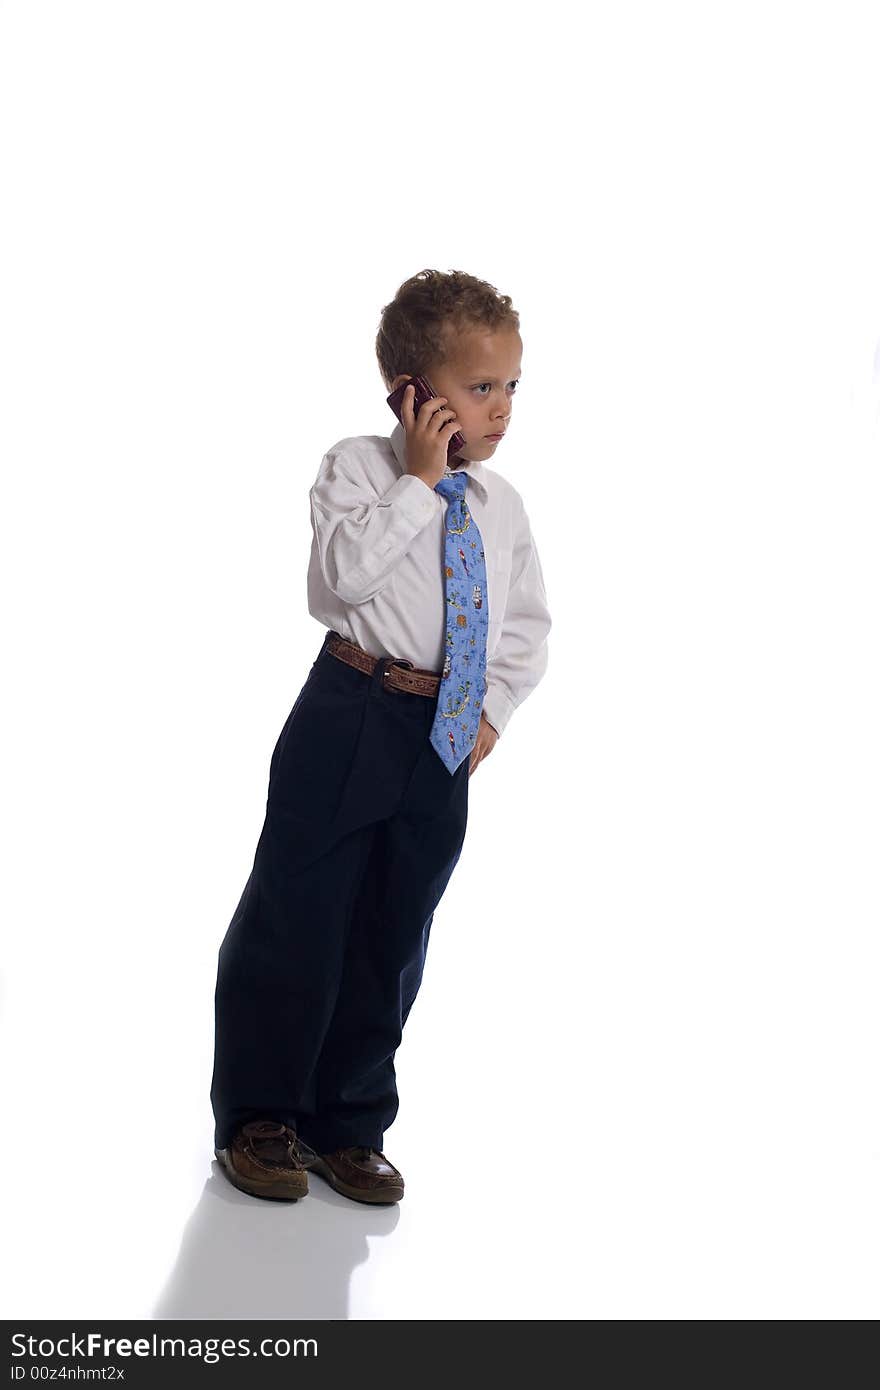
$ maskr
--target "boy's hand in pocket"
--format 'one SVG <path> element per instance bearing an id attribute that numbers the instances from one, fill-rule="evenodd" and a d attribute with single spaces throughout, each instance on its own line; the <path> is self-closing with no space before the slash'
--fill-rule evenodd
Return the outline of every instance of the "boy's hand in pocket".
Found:
<path id="1" fill-rule="evenodd" d="M 482 758 L 492 751 L 499 737 L 498 733 L 485 717 L 485 715 L 481 714 L 476 741 L 470 755 L 469 777 L 472 775 Z"/>

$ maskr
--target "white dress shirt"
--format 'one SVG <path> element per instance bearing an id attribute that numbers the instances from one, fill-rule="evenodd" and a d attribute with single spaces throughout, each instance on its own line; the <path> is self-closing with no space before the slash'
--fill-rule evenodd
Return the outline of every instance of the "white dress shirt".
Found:
<path id="1" fill-rule="evenodd" d="M 421 479 L 405 471 L 405 429 L 399 423 L 389 437 L 370 435 L 343 438 L 326 452 L 310 494 L 313 540 L 308 573 L 308 600 L 310 615 L 375 656 L 390 655 L 440 674 L 445 662 L 447 621 L 444 572 L 446 499 Z M 551 626 L 540 562 L 521 496 L 506 478 L 480 461 L 465 461 L 454 470 L 468 473 L 467 505 L 483 539 L 488 588 L 487 685 L 482 711 L 500 736 L 514 710 L 536 687 L 548 667 L 547 636 Z"/>

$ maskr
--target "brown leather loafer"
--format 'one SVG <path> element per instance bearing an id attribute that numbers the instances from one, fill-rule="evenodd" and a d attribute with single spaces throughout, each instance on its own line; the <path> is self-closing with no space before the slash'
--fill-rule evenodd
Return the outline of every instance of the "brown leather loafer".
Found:
<path id="1" fill-rule="evenodd" d="M 400 1201 L 404 1194 L 404 1181 L 399 1171 L 378 1151 L 372 1148 L 357 1146 L 337 1150 L 330 1153 L 305 1158 L 306 1167 L 322 1176 L 337 1191 L 354 1200 L 371 1203 L 389 1204 Z"/>
<path id="2" fill-rule="evenodd" d="M 308 1194 L 308 1176 L 303 1163 L 303 1153 L 295 1130 L 272 1120 L 251 1121 L 240 1128 L 227 1148 L 214 1151 L 232 1185 L 251 1195 L 278 1200 L 293 1201 Z"/>

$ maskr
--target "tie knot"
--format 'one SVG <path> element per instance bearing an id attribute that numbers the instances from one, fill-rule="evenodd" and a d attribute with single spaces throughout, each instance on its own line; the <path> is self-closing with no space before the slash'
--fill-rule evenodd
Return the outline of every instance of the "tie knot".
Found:
<path id="1" fill-rule="evenodd" d="M 435 486 L 435 490 L 448 499 L 464 497 L 467 483 L 467 474 L 462 470 L 461 472 L 448 472 Z"/>

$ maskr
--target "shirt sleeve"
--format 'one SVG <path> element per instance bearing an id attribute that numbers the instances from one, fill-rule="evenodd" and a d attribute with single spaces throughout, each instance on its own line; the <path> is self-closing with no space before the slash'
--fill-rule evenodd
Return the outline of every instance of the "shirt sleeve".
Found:
<path id="1" fill-rule="evenodd" d="M 404 473 L 382 494 L 369 479 L 368 469 L 356 450 L 339 444 L 324 455 L 317 479 L 310 491 L 311 519 L 323 578 L 329 589 L 344 603 L 355 605 L 365 602 L 380 592 L 420 531 L 435 515 L 439 499 L 429 485 L 414 475 Z"/>
<path id="2" fill-rule="evenodd" d="M 493 655 L 487 662 L 487 688 L 483 704 L 484 715 L 500 737 L 514 711 L 536 687 L 545 674 L 548 663 L 548 635 L 552 622 L 548 608 L 541 564 L 526 513 L 523 507 L 512 558 L 511 578 L 499 640 Z"/>

